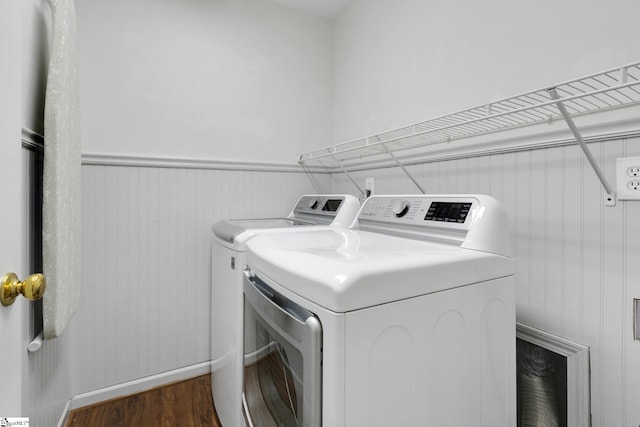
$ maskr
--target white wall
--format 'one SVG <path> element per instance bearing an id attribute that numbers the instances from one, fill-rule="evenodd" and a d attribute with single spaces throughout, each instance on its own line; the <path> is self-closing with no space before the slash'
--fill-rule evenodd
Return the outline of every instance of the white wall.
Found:
<path id="1" fill-rule="evenodd" d="M 315 191 L 303 173 L 236 171 L 205 169 L 105 166 L 83 165 L 82 290 L 79 309 L 71 325 L 71 383 L 73 397 L 89 392 L 104 397 L 104 388 L 120 388 L 130 382 L 210 361 L 210 297 L 210 228 L 219 219 L 270 216 L 286 216 L 299 195 Z M 325 189 L 331 185 L 325 177 Z"/>
<path id="2" fill-rule="evenodd" d="M 329 22 L 264 0 L 82 0 L 77 5 L 84 152 L 250 161 L 295 162 L 297 153 L 308 151 L 313 147 L 328 144 L 331 138 L 332 66 L 331 26 Z"/>
<path id="3" fill-rule="evenodd" d="M 502 0 L 475 1 L 463 0 L 434 2 L 418 0 L 356 0 L 335 22 L 334 49 L 335 94 L 334 123 L 334 142 L 340 142 L 377 133 L 543 87 L 638 60 L 640 41 L 636 31 L 640 5 L 636 0 L 615 0 L 604 2 L 597 0 L 544 0 L 529 2 Z"/>

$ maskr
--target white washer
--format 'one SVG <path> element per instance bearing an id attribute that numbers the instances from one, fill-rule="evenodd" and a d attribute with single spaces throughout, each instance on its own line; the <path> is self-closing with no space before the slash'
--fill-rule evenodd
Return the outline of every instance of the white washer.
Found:
<path id="1" fill-rule="evenodd" d="M 212 391 L 217 414 L 224 427 L 238 427 L 244 425 L 242 417 L 242 340 L 243 334 L 242 303 L 242 271 L 246 264 L 246 243 L 256 235 L 277 232 L 288 232 L 315 229 L 327 229 L 347 227 L 354 223 L 360 206 L 358 199 L 351 195 L 304 195 L 297 202 L 289 215 L 285 218 L 242 219 L 222 220 L 213 225 L 212 248 L 212 334 L 211 339 L 212 379 Z"/>
<path id="2" fill-rule="evenodd" d="M 245 383 L 245 410 L 256 426 L 275 424 L 310 427 L 404 426 L 509 427 L 516 425 L 515 341 L 515 269 L 504 211 L 496 200 L 482 195 L 371 196 L 362 206 L 358 219 L 360 228 L 263 235 L 249 241 L 244 285 L 245 301 L 245 342 L 255 342 L 262 350 L 245 359 L 245 381 L 253 377 L 260 387 Z"/>

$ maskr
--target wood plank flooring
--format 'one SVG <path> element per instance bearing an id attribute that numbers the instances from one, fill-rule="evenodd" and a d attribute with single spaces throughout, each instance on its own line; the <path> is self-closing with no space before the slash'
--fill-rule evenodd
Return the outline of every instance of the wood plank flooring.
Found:
<path id="1" fill-rule="evenodd" d="M 71 411 L 67 422 L 66 427 L 171 427 L 179 426 L 202 427 L 221 427 L 212 401 L 210 375 L 202 376 L 156 388 L 151 390 L 78 409 Z"/>

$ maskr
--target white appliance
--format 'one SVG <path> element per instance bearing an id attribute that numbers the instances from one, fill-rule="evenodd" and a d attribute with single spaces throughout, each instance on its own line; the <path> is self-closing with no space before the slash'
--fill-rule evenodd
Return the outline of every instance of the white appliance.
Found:
<path id="1" fill-rule="evenodd" d="M 509 427 L 516 425 L 515 330 L 515 264 L 511 252 L 506 218 L 500 203 L 485 195 L 409 195 L 405 196 L 373 196 L 365 201 L 358 216 L 358 229 L 339 229 L 259 236 L 249 241 L 245 274 L 245 342 L 255 342 L 259 351 L 245 355 L 245 415 L 256 426 L 278 425 L 312 427 L 402 426 Z"/>
<path id="2" fill-rule="evenodd" d="M 242 414 L 243 337 L 242 300 L 242 271 L 246 264 L 245 250 L 247 241 L 257 235 L 276 232 L 288 232 L 323 228 L 328 229 L 351 226 L 355 221 L 360 205 L 358 199 L 351 195 L 304 195 L 297 202 L 289 215 L 285 218 L 241 219 L 219 221 L 213 225 L 212 250 L 212 325 L 211 348 L 212 370 L 212 390 L 217 414 L 224 427 L 239 427 L 244 425 Z"/>

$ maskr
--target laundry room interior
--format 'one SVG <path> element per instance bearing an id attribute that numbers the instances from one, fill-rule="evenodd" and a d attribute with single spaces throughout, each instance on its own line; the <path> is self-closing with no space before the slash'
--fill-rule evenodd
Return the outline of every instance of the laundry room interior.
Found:
<path id="1" fill-rule="evenodd" d="M 578 368 L 568 370 L 567 400 L 573 412 L 556 426 L 637 427 L 640 423 L 640 334 L 635 328 L 640 296 L 640 199 L 629 186 L 620 193 L 617 159 L 640 157 L 640 38 L 637 30 L 640 2 L 634 0 L 513 2 L 506 0 L 440 2 L 409 0 L 84 0 L 75 2 L 76 50 L 81 142 L 81 250 L 79 296 L 76 312 L 59 336 L 44 341 L 36 352 L 25 349 L 37 334 L 40 305 L 21 300 L 1 315 L 21 318 L 18 356 L 20 413 L 35 426 L 62 426 L 72 410 L 211 372 L 212 320 L 211 282 L 212 224 L 228 218 L 285 218 L 303 194 L 350 194 L 363 202 L 367 195 L 489 195 L 503 205 L 515 266 L 515 321 L 550 339 L 549 348 L 583 348 Z M 2 88 L 20 87 L 19 105 L 5 97 L 0 109 L 20 129 L 24 217 L 36 217 L 39 183 L 32 183 L 48 139 L 44 119 L 52 33 L 52 7 L 72 0 L 11 0 L 1 7 L 3 34 L 19 47 L 6 61 L 21 73 L 2 74 Z M 550 90 L 557 87 L 581 92 L 567 95 L 574 117 L 563 118 Z M 38 256 L 26 243 L 19 268 L 27 276 Z M 37 239 L 29 225 L 21 225 L 24 241 Z M 543 94 L 530 109 L 522 100 Z"/>

